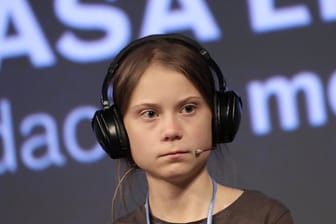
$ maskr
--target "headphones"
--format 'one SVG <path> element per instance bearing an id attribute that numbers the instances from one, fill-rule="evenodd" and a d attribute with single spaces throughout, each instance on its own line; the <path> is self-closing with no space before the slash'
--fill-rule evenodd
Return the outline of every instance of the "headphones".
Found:
<path id="1" fill-rule="evenodd" d="M 132 51 L 143 44 L 153 40 L 162 39 L 181 43 L 197 52 L 202 56 L 209 66 L 210 70 L 214 72 L 218 80 L 219 90 L 215 90 L 214 103 L 213 108 L 214 108 L 212 133 L 213 137 L 213 144 L 226 143 L 232 142 L 239 128 L 242 110 L 242 102 L 240 97 L 233 91 L 226 91 L 226 84 L 221 71 L 217 64 L 210 56 L 207 50 L 202 47 L 195 41 L 187 37 L 180 34 L 157 34 L 155 35 L 151 35 L 135 40 L 125 47 L 115 58 L 111 63 L 107 71 L 102 87 L 102 94 L 101 96 L 103 109 L 96 111 L 91 122 L 92 128 L 100 145 L 111 158 L 115 159 L 127 157 L 131 159 L 129 142 L 126 130 L 123 123 L 123 120 L 116 106 L 110 103 L 108 97 L 108 89 L 111 81 L 116 71 L 121 63 L 127 56 Z"/>

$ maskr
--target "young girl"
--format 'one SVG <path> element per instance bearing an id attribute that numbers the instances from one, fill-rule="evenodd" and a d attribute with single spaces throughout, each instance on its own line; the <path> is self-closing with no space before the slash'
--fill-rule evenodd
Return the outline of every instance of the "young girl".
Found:
<path id="1" fill-rule="evenodd" d="M 134 41 L 120 52 L 110 66 L 103 85 L 102 97 L 104 109 L 96 112 L 92 121 L 92 125 L 100 144 L 111 157 L 126 159 L 130 165 L 130 169 L 140 169 L 144 171 L 148 187 L 146 200 L 139 208 L 115 221 L 115 223 L 206 223 L 255 224 L 266 223 L 289 224 L 293 223 L 289 210 L 277 201 L 266 196 L 259 192 L 232 188 L 219 184 L 210 175 L 207 168 L 208 155 L 220 144 L 232 141 L 238 129 L 240 118 L 241 100 L 234 92 L 225 90 L 226 84 L 218 67 L 206 50 L 196 42 L 182 35 L 172 34 L 169 35 L 153 35 Z M 113 88 L 113 106 L 108 100 L 108 90 L 111 83 Z"/>

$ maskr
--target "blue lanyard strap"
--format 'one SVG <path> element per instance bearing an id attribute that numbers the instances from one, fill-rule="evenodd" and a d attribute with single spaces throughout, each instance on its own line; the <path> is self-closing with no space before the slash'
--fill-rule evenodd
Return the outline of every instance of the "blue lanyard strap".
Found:
<path id="1" fill-rule="evenodd" d="M 213 214 L 214 207 L 215 203 L 215 201 L 217 190 L 217 182 L 213 179 L 212 178 L 212 182 L 213 188 L 212 195 L 209 207 L 207 220 L 207 224 L 212 224 Z M 146 222 L 148 224 L 150 224 L 150 220 L 149 203 L 149 194 L 147 193 L 145 204 Z"/>

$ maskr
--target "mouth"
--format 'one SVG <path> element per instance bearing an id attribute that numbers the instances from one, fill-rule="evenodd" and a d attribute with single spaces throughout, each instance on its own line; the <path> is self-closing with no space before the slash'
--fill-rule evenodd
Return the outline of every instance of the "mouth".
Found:
<path id="1" fill-rule="evenodd" d="M 166 153 L 160 155 L 159 157 L 176 157 L 181 156 L 187 154 L 191 153 L 189 152 L 191 151 L 183 150 L 177 150 L 179 151 L 175 151 Z"/>

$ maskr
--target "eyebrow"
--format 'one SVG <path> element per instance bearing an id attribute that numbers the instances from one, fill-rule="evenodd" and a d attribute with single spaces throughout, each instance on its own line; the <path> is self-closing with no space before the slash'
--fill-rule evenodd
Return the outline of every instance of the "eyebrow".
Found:
<path id="1" fill-rule="evenodd" d="M 178 105 L 182 105 L 189 101 L 193 101 L 194 100 L 198 101 L 203 100 L 203 98 L 199 96 L 191 96 L 187 97 L 179 101 Z"/>
<path id="2" fill-rule="evenodd" d="M 184 104 L 189 101 L 195 100 L 199 101 L 204 99 L 200 96 L 189 96 L 187 97 L 182 99 L 177 102 L 177 105 L 180 106 Z M 137 104 L 130 107 L 130 108 L 135 109 L 133 108 L 143 107 L 147 107 L 154 108 L 158 107 L 159 103 L 143 102 L 141 102 Z"/>

